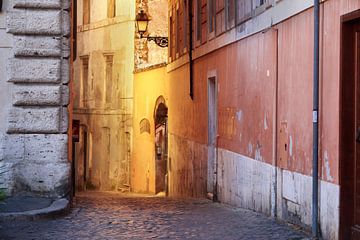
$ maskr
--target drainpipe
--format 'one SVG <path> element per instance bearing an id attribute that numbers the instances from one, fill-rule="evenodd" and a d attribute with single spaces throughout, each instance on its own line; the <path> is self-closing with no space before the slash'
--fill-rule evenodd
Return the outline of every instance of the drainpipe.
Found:
<path id="1" fill-rule="evenodd" d="M 319 105 L 319 29 L 320 5 L 319 0 L 314 0 L 314 55 L 313 78 L 313 177 L 312 182 L 313 186 L 312 193 L 312 233 L 315 238 L 318 238 L 318 125 L 319 119 L 318 115 Z"/>
<path id="2" fill-rule="evenodd" d="M 193 5 L 193 1 L 191 0 L 189 0 L 188 4 L 188 8 L 189 26 L 189 47 L 188 51 L 189 57 L 189 77 L 190 83 L 189 81 L 190 89 L 190 93 L 189 94 L 192 100 L 193 100 L 194 96 L 193 91 L 193 61 L 192 57 L 193 41 L 193 11 L 192 13 Z"/>

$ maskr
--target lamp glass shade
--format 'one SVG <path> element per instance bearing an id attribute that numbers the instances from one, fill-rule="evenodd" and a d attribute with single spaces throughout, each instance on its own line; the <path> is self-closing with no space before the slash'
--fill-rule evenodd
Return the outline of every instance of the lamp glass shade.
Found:
<path id="1" fill-rule="evenodd" d="M 147 31 L 148 23 L 148 21 L 143 21 L 143 20 L 141 21 L 137 21 L 137 26 L 138 30 L 137 28 L 139 34 L 141 35 Z"/>
<path id="2" fill-rule="evenodd" d="M 136 16 L 137 28 L 138 33 L 142 36 L 147 30 L 148 26 L 149 18 L 145 12 L 143 11 L 145 10 L 141 10 Z"/>

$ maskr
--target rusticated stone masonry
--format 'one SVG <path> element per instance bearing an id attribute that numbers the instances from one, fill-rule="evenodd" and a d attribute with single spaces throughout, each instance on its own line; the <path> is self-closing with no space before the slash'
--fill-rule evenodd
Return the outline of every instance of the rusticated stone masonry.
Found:
<path id="1" fill-rule="evenodd" d="M 7 190 L 9 194 L 15 195 L 20 194 L 37 195 L 55 198 L 65 196 L 69 192 L 70 168 L 67 157 L 68 138 L 67 134 L 68 126 L 68 113 L 67 106 L 69 102 L 69 87 L 70 25 L 70 0 L 14 0 L 6 18 L 7 32 L 13 34 L 13 55 L 7 62 L 7 81 L 12 83 L 11 91 L 12 91 L 11 107 L 8 114 L 7 136 L 5 136 L 4 161 L 12 166 L 12 175 L 7 180 L 12 182 Z"/>

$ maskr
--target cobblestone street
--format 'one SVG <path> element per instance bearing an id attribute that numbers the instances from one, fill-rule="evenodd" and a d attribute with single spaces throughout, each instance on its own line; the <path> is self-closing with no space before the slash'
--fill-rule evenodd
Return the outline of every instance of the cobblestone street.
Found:
<path id="1" fill-rule="evenodd" d="M 86 192 L 78 195 L 76 199 L 76 203 L 70 214 L 65 217 L 52 220 L 41 220 L 30 222 L 21 221 L 1 223 L 0 230 L 0 239 L 131 239 L 278 239 L 307 239 L 305 234 L 295 229 L 264 216 L 250 211 L 233 208 L 206 200 L 164 198 L 160 197 L 151 197 L 143 195 L 125 195 L 106 192 Z"/>

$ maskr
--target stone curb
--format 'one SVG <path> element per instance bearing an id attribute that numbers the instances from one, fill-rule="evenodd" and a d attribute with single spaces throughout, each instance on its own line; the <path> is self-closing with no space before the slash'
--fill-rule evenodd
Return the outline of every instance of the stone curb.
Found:
<path id="1" fill-rule="evenodd" d="M 42 209 L 33 210 L 21 212 L 1 213 L 0 214 L 0 222 L 8 221 L 23 220 L 36 220 L 44 218 L 53 218 L 58 217 L 64 215 L 68 213 L 70 208 L 70 203 L 68 199 L 63 198 L 53 202 L 50 206 Z"/>

